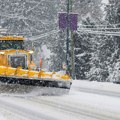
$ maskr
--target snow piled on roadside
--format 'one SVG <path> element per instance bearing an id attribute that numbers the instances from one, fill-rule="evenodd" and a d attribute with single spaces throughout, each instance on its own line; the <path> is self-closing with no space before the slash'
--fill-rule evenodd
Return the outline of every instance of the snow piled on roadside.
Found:
<path id="1" fill-rule="evenodd" d="M 76 87 L 88 88 L 92 89 L 101 90 L 112 92 L 119 92 L 120 94 L 120 84 L 115 84 L 111 82 L 100 82 L 94 81 L 80 80 L 73 80 L 73 86 Z"/>

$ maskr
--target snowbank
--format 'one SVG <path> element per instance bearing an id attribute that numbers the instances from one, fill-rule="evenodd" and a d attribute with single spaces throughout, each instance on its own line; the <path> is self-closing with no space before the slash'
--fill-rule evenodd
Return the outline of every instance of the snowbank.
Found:
<path id="1" fill-rule="evenodd" d="M 120 93 L 120 84 L 116 84 L 108 82 L 101 82 L 93 81 L 79 80 L 73 80 L 73 86 L 76 87 L 85 88 L 89 89 L 87 88 L 92 89 L 107 91 L 112 92 L 116 92 Z"/>

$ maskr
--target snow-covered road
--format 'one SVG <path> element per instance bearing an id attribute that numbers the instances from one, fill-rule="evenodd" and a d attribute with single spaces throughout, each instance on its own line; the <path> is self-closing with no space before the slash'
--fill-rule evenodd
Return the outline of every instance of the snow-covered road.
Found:
<path id="1" fill-rule="evenodd" d="M 37 88 L 22 88 L 22 89 L 18 87 L 14 90 L 8 87 L 1 87 L 0 90 L 2 91 L 0 95 L 0 120 L 120 120 L 120 85 L 118 85 L 111 83 L 88 82 L 86 81 L 73 81 L 73 84 L 71 89 L 69 95 L 61 95 L 55 94 L 53 95 L 45 93 L 43 96 L 41 93 L 41 89 Z"/>

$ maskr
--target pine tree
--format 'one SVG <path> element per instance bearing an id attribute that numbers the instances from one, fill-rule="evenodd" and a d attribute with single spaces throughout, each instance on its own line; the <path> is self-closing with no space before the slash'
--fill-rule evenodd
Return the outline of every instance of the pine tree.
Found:
<path id="1" fill-rule="evenodd" d="M 98 38 L 97 39 L 96 50 L 93 55 L 92 58 L 91 63 L 92 61 L 92 67 L 88 75 L 90 80 L 105 81 L 112 81 L 119 80 L 120 77 L 119 72 L 120 56 L 119 58 L 120 50 L 120 37 L 114 36 L 110 35 L 112 36 L 101 36 Z M 107 23 L 107 28 L 118 28 L 120 23 L 119 18 L 120 20 L 120 15 L 119 17 L 120 11 L 120 5 L 118 1 L 116 0 L 111 0 L 107 6 L 106 7 L 106 19 L 105 19 Z M 112 29 L 111 33 L 113 31 Z"/>
<path id="2" fill-rule="evenodd" d="M 109 67 L 109 78 L 108 76 L 109 81 L 119 81 L 120 77 L 119 72 L 120 66 L 119 68 L 120 62 L 120 55 L 119 57 L 120 51 L 120 37 L 116 36 L 112 37 L 112 39 L 114 43 L 112 46 L 114 46 L 113 51 L 112 49 L 111 63 Z M 109 5 L 107 6 L 108 10 L 107 8 L 107 13 L 106 18 L 108 19 L 106 19 L 109 25 L 115 28 L 119 28 L 120 26 L 120 1 L 118 0 L 111 0 L 111 1 L 109 0 Z M 111 47 L 110 45 L 109 47 Z"/>
<path id="3" fill-rule="evenodd" d="M 93 35 L 86 33 L 79 33 L 79 35 L 77 34 L 74 35 L 75 45 L 75 74 L 77 79 L 86 79 L 86 74 L 90 69 L 91 65 L 90 67 L 90 62 L 92 50 L 91 38 L 92 40 Z M 90 21 L 90 18 L 85 18 L 87 19 L 83 21 L 82 24 L 83 25 L 93 25 L 94 27 L 94 23 Z"/>

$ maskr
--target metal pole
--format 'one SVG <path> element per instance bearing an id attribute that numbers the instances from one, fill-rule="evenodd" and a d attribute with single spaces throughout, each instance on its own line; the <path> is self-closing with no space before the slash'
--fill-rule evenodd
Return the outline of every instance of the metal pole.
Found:
<path id="1" fill-rule="evenodd" d="M 73 31 L 71 31 L 71 73 L 72 79 L 75 79 L 75 60 L 74 47 L 74 42 L 73 35 Z M 72 0 L 70 0 L 70 12 L 72 12 Z"/>
<path id="2" fill-rule="evenodd" d="M 75 76 L 75 68 L 74 61 L 75 63 L 74 50 L 74 42 L 73 35 L 73 31 L 70 30 L 70 22 L 69 15 L 71 11 L 72 13 L 72 0 L 67 0 L 67 32 L 66 47 L 66 60 L 67 72 L 69 72 L 69 73 L 72 77 L 74 80 Z M 70 44 L 71 42 L 71 48 L 70 47 L 69 49 Z M 70 50 L 70 48 L 71 49 L 71 53 Z"/>
<path id="3" fill-rule="evenodd" d="M 69 21 L 70 23 L 69 18 L 69 14 L 70 8 L 69 10 L 70 6 L 70 0 L 67 0 L 67 33 L 66 46 L 66 60 L 67 72 L 69 72 L 69 44 L 70 38 L 69 40 L 70 36 L 70 25 Z"/>
<path id="4" fill-rule="evenodd" d="M 71 71 L 72 79 L 75 79 L 75 56 L 74 47 L 75 45 L 73 37 L 73 31 L 71 34 Z"/>

